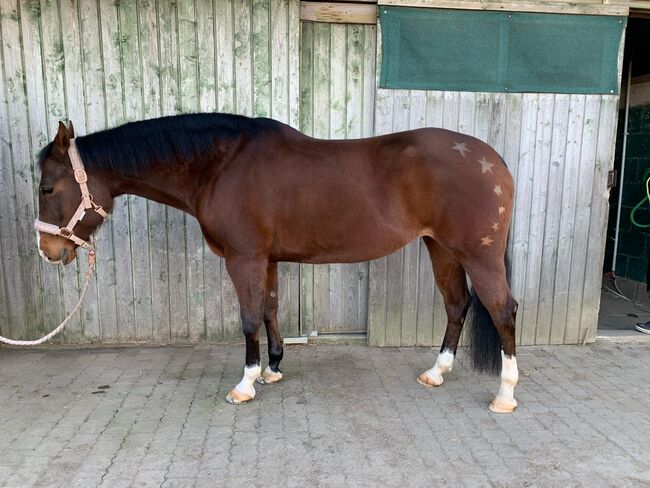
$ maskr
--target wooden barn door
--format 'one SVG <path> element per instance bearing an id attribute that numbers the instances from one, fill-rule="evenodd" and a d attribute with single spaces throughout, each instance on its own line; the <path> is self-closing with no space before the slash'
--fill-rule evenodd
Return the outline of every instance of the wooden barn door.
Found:
<path id="1" fill-rule="evenodd" d="M 325 139 L 338 139 L 367 137 L 373 135 L 375 78 L 376 25 L 336 24 L 302 21 L 301 26 L 300 111 L 300 130 L 306 134 Z M 366 333 L 368 310 L 368 263 L 346 265 L 300 265 L 300 319 L 301 333 L 308 334 L 316 331 L 320 334 L 335 333 Z"/>

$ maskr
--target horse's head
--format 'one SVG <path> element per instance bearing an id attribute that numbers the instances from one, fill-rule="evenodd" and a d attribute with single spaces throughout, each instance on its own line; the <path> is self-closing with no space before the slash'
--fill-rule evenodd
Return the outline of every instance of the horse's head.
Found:
<path id="1" fill-rule="evenodd" d="M 108 186 L 93 175 L 88 175 L 82 170 L 75 175 L 70 154 L 71 139 L 75 138 L 72 122 L 67 127 L 60 121 L 58 131 L 53 141 L 44 151 L 41 161 L 41 178 L 39 188 L 39 218 L 36 224 L 39 252 L 46 261 L 55 264 L 67 264 L 74 260 L 79 245 L 87 246 L 91 236 L 104 221 L 103 211 L 109 212 L 112 206 L 112 198 Z M 90 198 L 83 198 L 85 184 L 90 194 Z M 81 217 L 76 222 L 73 217 Z"/>

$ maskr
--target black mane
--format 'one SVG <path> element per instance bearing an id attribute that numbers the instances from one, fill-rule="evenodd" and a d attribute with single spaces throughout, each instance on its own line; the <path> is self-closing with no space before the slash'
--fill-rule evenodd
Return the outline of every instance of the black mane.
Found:
<path id="1" fill-rule="evenodd" d="M 266 118 L 250 118 L 245 116 L 219 113 L 201 113 L 170 116 L 128 123 L 121 126 L 80 137 L 75 139 L 79 153 L 85 166 L 89 169 L 114 172 L 122 174 L 136 174 L 140 171 L 150 169 L 156 162 L 173 160 L 179 157 L 188 160 L 215 150 L 216 141 L 231 140 L 243 135 L 252 138 L 262 133 L 280 130 L 282 123 Z M 44 160 L 51 154 L 52 142 L 39 152 L 38 163 L 41 167 Z"/>

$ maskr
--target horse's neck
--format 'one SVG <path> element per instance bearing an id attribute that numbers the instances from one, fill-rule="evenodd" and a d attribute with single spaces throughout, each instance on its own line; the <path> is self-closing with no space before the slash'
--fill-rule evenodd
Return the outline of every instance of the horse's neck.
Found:
<path id="1" fill-rule="evenodd" d="M 119 175 L 104 175 L 100 178 L 110 181 L 111 191 L 114 197 L 126 194 L 136 195 L 153 201 L 174 207 L 191 214 L 195 215 L 195 203 L 200 179 L 185 172 L 175 172 L 167 170 L 151 170 L 134 177 Z"/>

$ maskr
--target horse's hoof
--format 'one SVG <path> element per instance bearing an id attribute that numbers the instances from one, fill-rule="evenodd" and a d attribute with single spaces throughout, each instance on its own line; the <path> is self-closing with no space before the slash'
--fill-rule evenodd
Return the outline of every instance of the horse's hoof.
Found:
<path id="1" fill-rule="evenodd" d="M 443 384 L 444 380 L 441 374 L 436 377 L 429 376 L 427 373 L 423 373 L 415 380 L 420 384 L 426 387 L 437 387 Z"/>
<path id="2" fill-rule="evenodd" d="M 489 406 L 489 410 L 494 413 L 511 413 L 517 408 L 517 404 L 516 400 L 512 399 L 505 399 L 496 397 Z"/>
<path id="3" fill-rule="evenodd" d="M 283 378 L 283 374 L 279 371 L 278 372 L 274 372 L 267 367 L 262 373 L 256 380 L 260 384 L 270 384 L 275 383 L 279 381 Z"/>
<path id="4" fill-rule="evenodd" d="M 226 400 L 227 402 L 234 405 L 239 405 L 247 403 L 252 400 L 253 400 L 254 396 L 247 395 L 238 391 L 234 389 L 227 395 Z"/>

